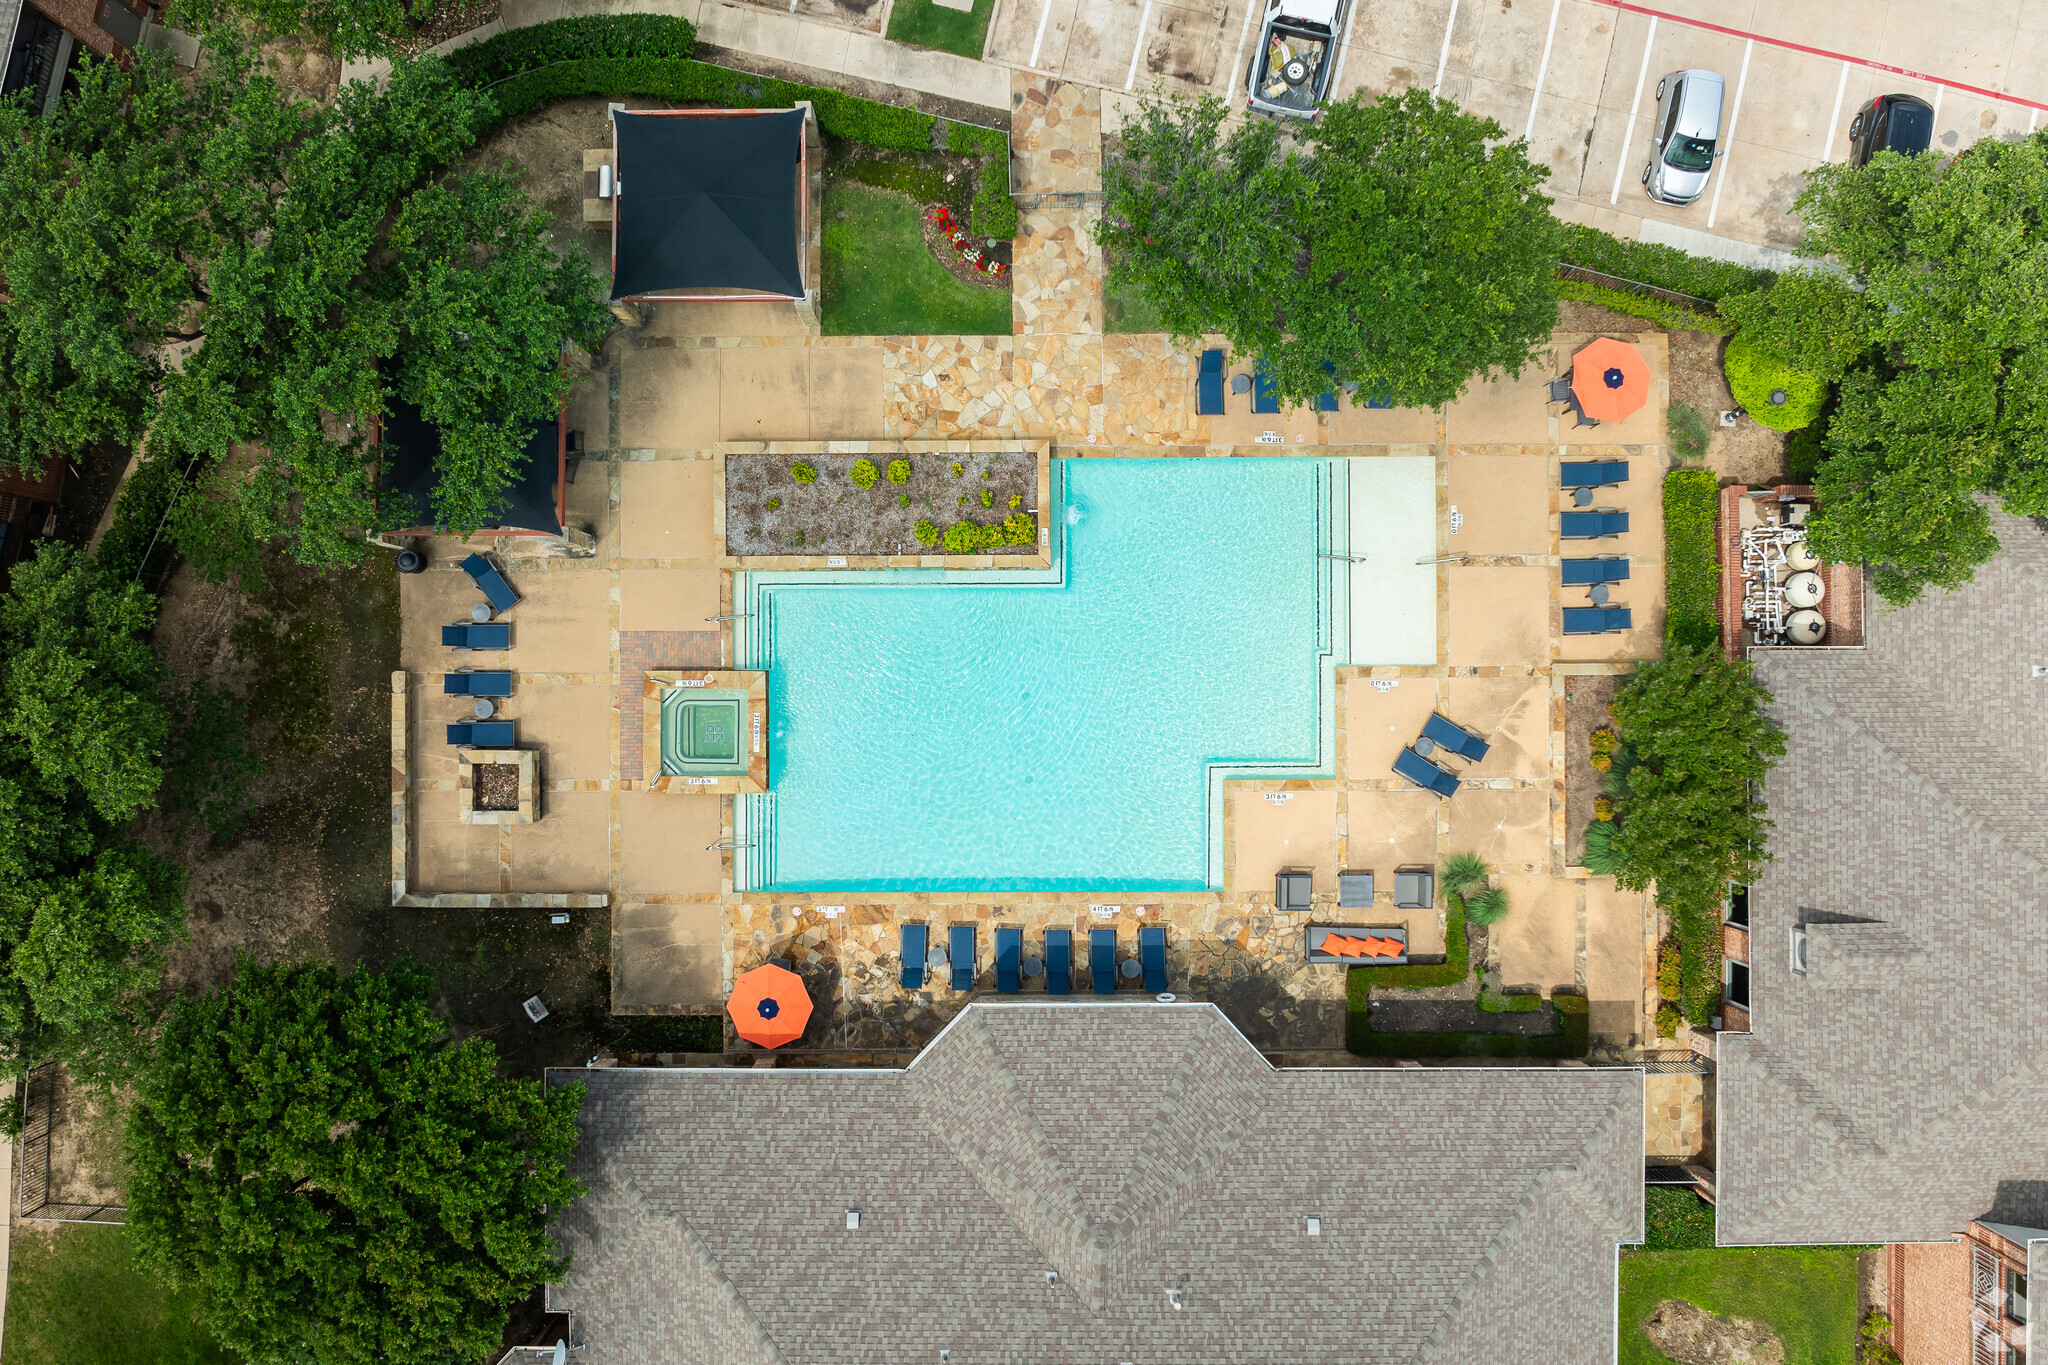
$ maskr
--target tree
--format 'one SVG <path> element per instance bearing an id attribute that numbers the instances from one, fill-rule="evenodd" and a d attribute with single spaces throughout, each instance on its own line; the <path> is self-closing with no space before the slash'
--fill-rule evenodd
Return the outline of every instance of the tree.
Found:
<path id="1" fill-rule="evenodd" d="M 1840 355 L 1851 348 L 1842 335 L 1850 319 L 1867 334 L 1862 358 L 1845 380 L 1817 476 L 1813 547 L 1832 558 L 1871 561 L 1875 586 L 1893 604 L 1911 602 L 1927 587 L 1956 588 L 1998 549 L 1978 494 L 1994 494 L 2014 516 L 2048 515 L 2048 309 L 2041 282 L 2048 277 L 2048 134 L 2017 142 L 1983 140 L 1956 157 L 1879 155 L 1863 168 L 1834 163 L 1814 169 L 1795 206 L 1808 223 L 1807 252 L 1833 255 L 1863 287 L 1859 307 L 1819 290 L 1781 310 L 1775 334 L 1838 338 L 1808 352 Z"/>
<path id="2" fill-rule="evenodd" d="M 165 15 L 170 25 L 208 34 L 225 26 L 249 25 L 260 33 L 276 36 L 308 35 L 323 42 L 344 59 L 390 55 L 401 50 L 436 13 L 439 0 L 172 0 Z"/>
<path id="3" fill-rule="evenodd" d="M 183 82 L 162 53 L 139 54 L 130 68 L 87 60 L 79 91 L 44 120 L 18 99 L 0 103 L 0 269 L 14 295 L 0 323 L 0 460 L 24 464 L 108 438 L 131 444 L 146 432 L 153 456 L 249 457 L 234 475 L 193 481 L 200 508 L 173 516 L 172 533 L 211 555 L 214 573 L 237 571 L 221 549 L 285 536 L 302 563 L 355 563 L 378 520 L 366 434 L 393 393 L 424 396 L 431 416 L 449 421 L 440 500 L 450 528 L 463 533 L 487 520 L 513 470 L 524 424 L 552 416 L 569 383 L 558 362 L 565 336 L 596 344 L 607 316 L 588 263 L 548 250 L 543 220 L 502 174 L 421 186 L 424 177 L 468 147 L 491 106 L 437 59 L 399 60 L 384 90 L 351 83 L 326 110 L 293 99 L 231 31 L 219 32 L 198 77 Z M 216 545 L 204 531 L 225 524 L 236 535 Z"/>
<path id="4" fill-rule="evenodd" d="M 360 969 L 344 978 L 317 964 L 263 967 L 243 958 L 229 986 L 173 1004 L 140 1080 L 127 1128 L 129 1222 L 140 1254 L 199 1300 L 201 1314 L 222 1343 L 254 1362 L 443 1362 L 484 1359 L 497 1348 L 509 1307 L 564 1267 L 546 1233 L 548 1213 L 581 1193 L 565 1166 L 576 1144 L 580 1086 L 544 1093 L 535 1082 L 500 1079 L 492 1045 L 474 1038 L 452 1046 L 430 1008 L 431 973 L 406 961 L 384 974 Z"/>
<path id="5" fill-rule="evenodd" d="M 1240 354 L 1258 354 L 1284 399 L 1306 403 L 1340 383 L 1358 383 L 1361 393 L 1403 405 L 1436 406 L 1458 397 L 1472 377 L 1498 366 L 1517 375 L 1557 323 L 1553 280 L 1562 235 L 1539 188 L 1547 175 L 1499 125 L 1413 89 L 1368 102 L 1361 93 L 1331 106 L 1301 133 L 1305 151 L 1286 150 L 1274 123 L 1253 118 L 1224 133 L 1225 106 L 1213 97 L 1147 104 L 1123 131 L 1120 153 L 1105 166 L 1104 214 L 1097 232 L 1110 260 L 1110 283 L 1140 287 L 1179 337 L 1220 329 Z"/>
<path id="6" fill-rule="evenodd" d="M 1770 825 L 1761 792 L 1765 777 L 1786 748 L 1783 734 L 1763 710 L 1772 698 L 1754 679 L 1747 661 L 1725 659 L 1719 650 L 1672 645 L 1662 659 L 1642 662 L 1616 696 L 1611 712 L 1623 741 L 1626 760 L 1615 763 L 1624 788 L 1611 848 L 1619 864 L 1617 883 L 1628 890 L 1654 890 L 1673 917 L 1682 950 L 1685 1012 L 1695 1026 L 1704 1026 L 1719 984 L 1719 910 L 1730 884 L 1752 881 L 1767 860 Z"/>
<path id="7" fill-rule="evenodd" d="M 62 542 L 47 542 L 13 569 L 11 590 L 0 602 L 0 751 L 0 1040 L 0 1056 L 18 1064 L 27 1054 L 60 1055 L 106 1043 L 137 994 L 158 984 L 162 947 L 183 933 L 183 872 L 125 834 L 129 820 L 156 800 L 168 720 L 160 695 L 162 667 L 143 634 L 153 622 L 154 604 L 137 586 L 112 581 Z"/>
<path id="8" fill-rule="evenodd" d="M 1767 358 L 1827 382 L 1837 382 L 1872 346 L 1876 324 L 1867 298 L 1836 273 L 1811 269 L 1794 269 L 1781 274 L 1769 288 L 1743 292 L 1720 300 L 1718 312 L 1739 327 L 1739 334 Z"/>

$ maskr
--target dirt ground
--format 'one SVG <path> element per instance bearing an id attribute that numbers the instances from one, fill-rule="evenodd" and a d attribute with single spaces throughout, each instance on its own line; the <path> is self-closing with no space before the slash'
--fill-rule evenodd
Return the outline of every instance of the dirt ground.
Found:
<path id="1" fill-rule="evenodd" d="M 872 489 L 861 490 L 851 482 L 850 471 L 858 456 L 809 458 L 819 472 L 816 482 L 805 487 L 792 479 L 790 457 L 728 455 L 726 520 L 728 552 L 735 555 L 919 553 L 913 527 L 920 518 L 931 520 L 942 531 L 963 518 L 984 524 L 1002 520 L 1014 510 L 1036 510 L 1037 461 L 1032 453 L 970 454 L 907 455 L 912 471 L 906 485 L 891 484 L 884 474 Z M 1036 544 L 998 547 L 994 555 L 1035 553 Z M 884 471 L 891 456 L 876 455 L 877 470 Z M 980 505 L 983 491 L 990 493 L 991 508 Z M 766 507 L 771 498 L 781 500 L 777 510 Z"/>
<path id="2" fill-rule="evenodd" d="M 1584 857 L 1584 831 L 1594 817 L 1594 803 L 1599 794 L 1601 774 L 1592 769 L 1589 742 L 1592 731 L 1608 724 L 1607 709 L 1618 689 L 1619 678 L 1602 676 L 1574 676 L 1566 681 L 1566 730 L 1563 742 L 1566 748 L 1566 862 L 1578 866 Z"/>
<path id="3" fill-rule="evenodd" d="M 1703 463 L 1723 480 L 1759 485 L 1774 482 L 1784 471 L 1784 436 L 1742 415 L 1731 428 L 1720 426 L 1720 413 L 1737 408 L 1720 365 L 1726 339 L 1705 331 L 1667 332 L 1670 339 L 1671 402 L 1689 405 L 1704 418 L 1713 437 Z M 1567 331 L 1642 331 L 1649 325 L 1641 320 L 1598 306 L 1566 301 L 1560 303 L 1560 326 Z"/>

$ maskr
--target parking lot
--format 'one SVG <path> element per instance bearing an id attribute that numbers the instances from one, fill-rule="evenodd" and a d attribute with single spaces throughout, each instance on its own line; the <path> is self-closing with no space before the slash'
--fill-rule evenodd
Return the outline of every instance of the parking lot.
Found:
<path id="1" fill-rule="evenodd" d="M 1704 249 L 1688 232 L 1778 249 L 1797 247 L 1802 229 L 1787 213 L 1808 168 L 1848 154 L 1848 127 L 1857 108 L 1881 93 L 1915 93 L 1936 107 L 1935 149 L 1954 152 L 1985 136 L 2025 136 L 2048 117 L 2048 0 L 1861 0 L 1707 3 L 1702 0 L 1660 0 L 1656 7 L 1587 0 L 1351 0 L 1332 88 L 1333 97 L 1425 86 L 1499 122 L 1511 137 L 1528 136 L 1534 157 L 1553 170 L 1548 189 L 1567 215 L 1633 237 L 1639 231 Z M 1209 91 L 1242 103 L 1242 78 L 1256 40 L 1258 0 L 998 0 L 986 58 L 1118 92 Z M 1682 208 L 1654 204 L 1641 191 L 1656 86 L 1661 75 L 1693 66 L 1721 72 L 1727 87 L 1720 145 L 1726 152 L 1700 201 Z"/>

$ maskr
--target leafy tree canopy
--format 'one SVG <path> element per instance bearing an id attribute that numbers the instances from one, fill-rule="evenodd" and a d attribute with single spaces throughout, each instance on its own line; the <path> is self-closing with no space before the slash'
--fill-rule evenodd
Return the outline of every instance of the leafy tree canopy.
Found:
<path id="1" fill-rule="evenodd" d="M 1098 229 L 1113 282 L 1141 287 L 1176 336 L 1222 331 L 1239 354 L 1259 354 L 1285 400 L 1306 403 L 1339 383 L 1356 382 L 1363 396 L 1430 407 L 1455 399 L 1472 377 L 1497 366 L 1517 374 L 1557 323 L 1553 282 L 1561 233 L 1539 188 L 1548 174 L 1498 125 L 1417 89 L 1368 101 L 1361 94 L 1326 108 L 1293 151 L 1270 120 L 1250 119 L 1225 132 L 1226 106 L 1214 97 L 1149 103 L 1123 129 L 1120 153 L 1104 168 L 1104 214 Z"/>
<path id="2" fill-rule="evenodd" d="M 246 26 L 268 36 L 310 36 L 324 43 L 343 59 L 389 55 L 408 49 L 419 29 L 432 19 L 439 6 L 437 0 L 172 0 L 165 12 L 170 25 L 205 34 L 226 27 Z"/>
<path id="3" fill-rule="evenodd" d="M 445 1023 L 430 1011 L 431 973 L 416 963 L 341 977 L 321 965 L 259 967 L 245 958 L 229 986 L 173 1005 L 142 1078 L 127 1125 L 130 1224 L 140 1254 L 199 1297 L 202 1314 L 221 1342 L 256 1363 L 446 1362 L 489 1358 L 499 1342 L 509 1307 L 563 1267 L 546 1233 L 547 1209 L 581 1193 L 565 1166 L 576 1143 L 580 1086 L 544 1094 L 535 1082 L 499 1079 L 489 1042 L 447 1043 Z"/>
<path id="4" fill-rule="evenodd" d="M 0 795 L 0 1056 L 51 1055 L 103 1042 L 137 992 L 155 987 L 163 945 L 182 936 L 184 873 L 123 833 L 128 821 L 157 797 L 168 719 L 160 697 L 161 665 L 143 635 L 153 621 L 154 602 L 136 586 L 111 581 L 69 546 L 49 541 L 13 569 L 11 589 L 0 603 Z"/>
<path id="5" fill-rule="evenodd" d="M 1753 310 L 1768 344 L 1798 351 L 1806 369 L 1828 356 L 1849 371 L 1815 482 L 1821 505 L 1812 530 L 1814 549 L 1831 558 L 1872 563 L 1874 586 L 1895 605 L 1913 601 L 1928 586 L 1950 589 L 1966 582 L 1998 546 L 1979 495 L 1995 495 L 2016 516 L 2048 515 L 2048 134 L 2017 142 L 1983 140 L 1956 157 L 1879 155 L 1862 168 L 1836 163 L 1814 169 L 1795 207 L 1808 224 L 1807 251 L 1834 256 L 1864 288 L 1855 300 L 1809 279 L 1790 286 L 1798 292 Z"/>
<path id="6" fill-rule="evenodd" d="M 500 173 L 420 186 L 423 177 L 468 147 L 489 106 L 437 60 L 400 61 L 384 91 L 353 83 L 325 110 L 295 100 L 230 33 L 217 35 L 202 73 L 181 81 L 163 53 L 140 54 L 131 67 L 86 61 L 79 92 L 45 120 L 18 98 L 0 103 L 0 267 L 12 294 L 0 324 L 0 464 L 34 465 L 102 438 L 148 441 L 157 454 L 248 455 L 234 478 L 207 482 L 208 496 L 233 502 L 232 512 L 176 517 L 173 532 L 226 522 L 248 544 L 283 535 L 307 564 L 353 563 L 377 520 L 366 431 L 394 392 L 416 401 L 443 432 L 448 451 L 435 512 L 452 530 L 467 531 L 487 520 L 515 465 L 521 424 L 552 416 L 567 385 L 557 360 L 565 335 L 595 343 L 607 316 L 588 264 L 550 251 L 544 220 Z"/>

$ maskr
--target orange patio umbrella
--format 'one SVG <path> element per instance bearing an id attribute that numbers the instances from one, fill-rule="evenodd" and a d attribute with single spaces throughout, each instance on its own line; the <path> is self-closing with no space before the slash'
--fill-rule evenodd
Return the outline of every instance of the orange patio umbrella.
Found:
<path id="1" fill-rule="evenodd" d="M 754 968 L 738 977 L 727 1005 L 738 1035 L 763 1047 L 774 1048 L 800 1038 L 813 1009 L 802 979 L 788 969 L 771 964 Z"/>
<path id="2" fill-rule="evenodd" d="M 1650 379 L 1649 366 L 1635 346 L 1610 338 L 1599 338 L 1579 351 L 1573 359 L 1572 389 L 1584 414 L 1597 421 L 1621 421 L 1637 411 L 1647 401 Z"/>

